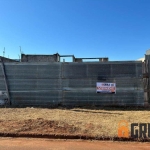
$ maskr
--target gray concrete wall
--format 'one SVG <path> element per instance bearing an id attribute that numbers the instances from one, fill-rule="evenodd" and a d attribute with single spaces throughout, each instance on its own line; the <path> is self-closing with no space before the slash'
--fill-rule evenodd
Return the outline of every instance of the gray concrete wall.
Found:
<path id="1" fill-rule="evenodd" d="M 18 62 L 19 60 L 18 61 L 4 57 L 0 56 L 0 60 L 2 60 L 4 62 Z"/>
<path id="2" fill-rule="evenodd" d="M 124 106 L 144 106 L 144 95 L 142 75 L 142 62 L 136 61 L 131 61 L 123 62 L 113 62 L 79 63 L 75 62 L 69 63 L 63 63 L 57 62 L 51 63 L 45 62 L 37 63 L 39 62 L 31 63 L 4 63 L 5 67 L 6 73 L 8 80 L 8 85 L 10 93 L 10 98 L 13 106 L 55 106 L 59 105 L 72 106 L 85 106 L 98 105 L 105 106 L 103 105 L 111 106 L 109 105 Z M 117 89 L 116 94 L 96 94 L 96 82 L 115 82 Z M 0 70 L 0 90 L 5 91 L 4 81 L 1 69 Z"/>
<path id="3" fill-rule="evenodd" d="M 59 60 L 58 59 L 58 55 L 57 54 L 51 55 L 29 55 L 21 54 L 21 62 L 58 62 Z"/>
<path id="4" fill-rule="evenodd" d="M 145 64 L 143 69 L 144 71 L 144 86 L 145 96 L 147 100 L 146 100 L 149 104 L 150 102 L 150 55 L 148 54 L 146 55 L 145 56 L 145 63 L 143 64 Z"/>

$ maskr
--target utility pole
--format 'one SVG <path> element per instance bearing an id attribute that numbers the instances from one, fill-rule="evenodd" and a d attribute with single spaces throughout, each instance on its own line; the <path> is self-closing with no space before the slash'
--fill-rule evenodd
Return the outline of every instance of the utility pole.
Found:
<path id="1" fill-rule="evenodd" d="M 21 55 L 22 53 L 21 46 L 19 46 L 20 48 L 20 53 L 19 60 L 21 63 Z"/>
<path id="2" fill-rule="evenodd" d="M 5 55 L 5 46 L 3 52 L 3 58 Z"/>
<path id="3" fill-rule="evenodd" d="M 22 46 L 18 46 L 20 47 L 20 54 L 22 54 L 21 47 Z"/>

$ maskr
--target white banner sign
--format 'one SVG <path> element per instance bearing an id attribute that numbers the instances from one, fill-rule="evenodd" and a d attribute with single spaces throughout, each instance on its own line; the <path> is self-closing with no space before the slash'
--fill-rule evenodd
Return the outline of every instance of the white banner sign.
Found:
<path id="1" fill-rule="evenodd" d="M 107 83 L 101 82 L 97 82 L 96 85 L 96 93 L 116 93 L 116 83 Z"/>

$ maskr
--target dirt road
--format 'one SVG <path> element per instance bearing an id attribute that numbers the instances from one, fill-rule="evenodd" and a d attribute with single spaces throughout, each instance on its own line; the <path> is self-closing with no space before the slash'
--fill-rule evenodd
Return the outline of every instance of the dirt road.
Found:
<path id="1" fill-rule="evenodd" d="M 150 148 L 150 143 L 146 143 L 130 142 L 121 142 L 103 141 L 91 141 L 73 140 L 59 140 L 41 139 L 23 138 L 0 138 L 0 150 L 22 150 L 62 150 L 130 150 L 135 148 L 137 150 L 149 150 Z"/>

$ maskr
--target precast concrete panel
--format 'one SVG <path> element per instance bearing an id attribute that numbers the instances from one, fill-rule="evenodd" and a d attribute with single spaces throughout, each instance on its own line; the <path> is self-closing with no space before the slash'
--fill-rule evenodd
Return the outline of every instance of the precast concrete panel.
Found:
<path id="1" fill-rule="evenodd" d="M 144 105 L 144 94 L 143 90 L 142 69 L 142 62 L 129 61 L 126 62 L 116 62 L 94 63 L 84 63 L 84 75 L 83 72 L 83 68 L 77 67 L 81 64 L 79 63 L 74 63 L 71 65 L 66 63 L 63 72 L 65 72 L 64 74 L 64 78 L 62 82 L 63 88 L 63 104 L 72 106 L 76 105 L 80 106 L 81 104 L 82 106 L 89 105 L 108 105 L 106 106 L 114 105 L 118 106 L 119 105 L 127 106 L 134 105 Z M 100 94 L 96 93 L 96 82 L 112 83 L 116 83 L 116 94 L 109 94 L 104 93 Z M 74 73 L 70 73 L 73 68 L 77 68 L 75 70 L 79 75 L 80 70 L 82 72 L 79 79 L 78 76 L 80 76 Z M 69 76 L 68 73 L 68 69 L 69 71 Z"/>
<path id="2" fill-rule="evenodd" d="M 13 106 L 49 106 L 56 106 L 60 105 L 69 106 L 90 106 L 94 105 L 103 106 L 107 105 L 108 106 L 112 105 L 121 106 L 144 106 L 144 94 L 142 74 L 142 62 L 136 61 L 113 61 L 111 62 L 73 62 L 69 63 L 51 62 L 36 62 L 4 63 L 10 96 L 11 101 Z M 116 94 L 110 94 L 106 93 L 100 94 L 96 93 L 96 82 L 112 83 L 116 83 Z M 0 91 L 6 90 L 5 88 L 4 77 L 0 68 Z"/>

